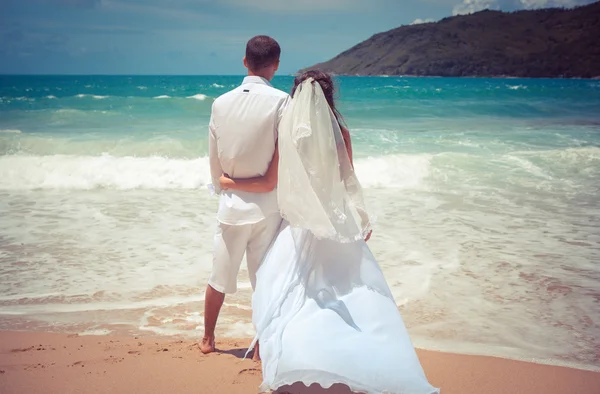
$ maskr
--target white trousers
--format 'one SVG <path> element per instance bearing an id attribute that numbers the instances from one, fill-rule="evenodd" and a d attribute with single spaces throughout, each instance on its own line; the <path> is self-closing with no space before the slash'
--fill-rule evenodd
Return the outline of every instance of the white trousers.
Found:
<path id="1" fill-rule="evenodd" d="M 237 292 L 237 276 L 245 253 L 250 281 L 254 291 L 256 283 L 256 273 L 267 251 L 279 229 L 282 221 L 281 217 L 278 212 L 256 223 L 240 225 L 232 225 L 219 223 L 214 239 L 213 267 L 209 281 L 209 286 L 222 293 L 231 294 Z"/>

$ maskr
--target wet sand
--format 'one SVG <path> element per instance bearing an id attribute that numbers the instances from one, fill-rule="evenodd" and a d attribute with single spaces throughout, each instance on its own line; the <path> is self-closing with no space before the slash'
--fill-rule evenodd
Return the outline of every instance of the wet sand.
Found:
<path id="1" fill-rule="evenodd" d="M 251 339 L 228 339 L 217 342 L 218 352 L 202 356 L 195 341 L 168 338 L 95 336 L 87 336 L 34 332 L 6 332 L 0 332 L 0 394 L 43 393 L 47 394 L 90 393 L 257 393 L 261 378 L 261 365 L 243 357 Z M 476 356 L 418 350 L 418 354 L 430 382 L 447 394 L 600 394 L 600 373 L 596 372 L 483 356 Z M 285 388 L 281 391 L 312 394 L 323 393 L 343 394 L 349 392 L 340 385 L 327 390 L 299 386 Z"/>

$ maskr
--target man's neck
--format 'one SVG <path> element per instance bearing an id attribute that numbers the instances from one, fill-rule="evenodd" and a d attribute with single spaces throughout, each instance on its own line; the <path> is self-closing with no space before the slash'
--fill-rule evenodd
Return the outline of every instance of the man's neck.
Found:
<path id="1" fill-rule="evenodd" d="M 248 76 L 254 76 L 262 78 L 268 80 L 266 81 L 270 81 L 270 78 L 267 78 L 269 77 L 260 73 L 255 73 L 251 71 L 248 71 Z"/>

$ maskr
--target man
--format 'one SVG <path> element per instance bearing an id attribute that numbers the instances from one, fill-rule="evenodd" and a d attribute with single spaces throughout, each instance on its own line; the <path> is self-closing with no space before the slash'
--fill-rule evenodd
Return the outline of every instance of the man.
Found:
<path id="1" fill-rule="evenodd" d="M 279 123 L 289 96 L 285 93 L 272 87 L 269 82 L 279 67 L 280 47 L 274 39 L 266 36 L 256 36 L 248 41 L 243 61 L 248 73 L 241 86 L 217 98 L 213 104 L 209 130 L 209 152 L 211 175 L 215 191 L 221 194 L 217 217 L 219 224 L 216 232 L 212 273 L 207 286 L 205 300 L 205 332 L 200 347 L 204 354 L 215 351 L 215 329 L 218 316 L 226 294 L 236 293 L 237 288 L 237 275 L 245 252 L 251 285 L 255 287 L 257 270 L 281 223 L 275 189 L 265 193 L 254 193 L 219 189 L 219 178 L 223 173 L 233 178 L 252 178 L 264 175 L 275 153 Z"/>

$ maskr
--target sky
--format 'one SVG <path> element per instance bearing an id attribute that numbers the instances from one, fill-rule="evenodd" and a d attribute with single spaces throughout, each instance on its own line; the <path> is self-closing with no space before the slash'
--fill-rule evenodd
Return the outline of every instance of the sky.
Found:
<path id="1" fill-rule="evenodd" d="M 280 74 L 293 74 L 299 69 L 327 60 L 377 33 L 404 25 L 434 21 L 451 15 L 466 14 L 485 9 L 499 9 L 507 11 L 558 6 L 570 7 L 590 3 L 594 0 L 358 0 L 357 0 L 0 0 L 0 74 L 182 74 L 186 75 L 209 74 L 245 74 L 242 60 L 247 39 L 259 34 L 271 35 L 282 47 Z"/>

